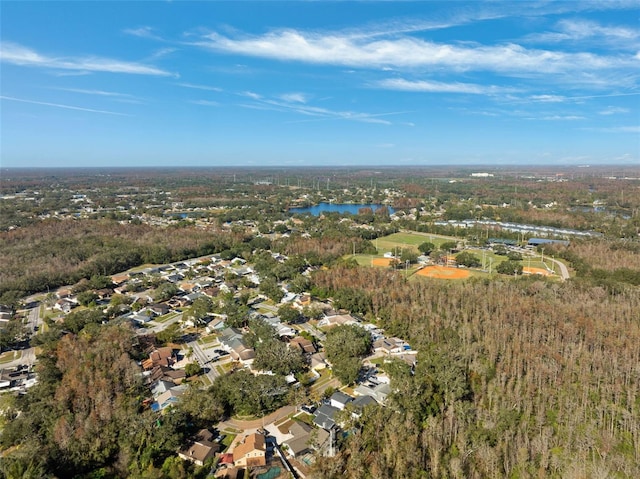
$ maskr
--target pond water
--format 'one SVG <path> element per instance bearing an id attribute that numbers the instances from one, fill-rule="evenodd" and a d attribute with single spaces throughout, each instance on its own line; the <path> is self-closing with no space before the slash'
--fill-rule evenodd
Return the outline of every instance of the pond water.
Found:
<path id="1" fill-rule="evenodd" d="M 296 214 L 302 214 L 309 213 L 314 216 L 318 216 L 324 212 L 332 212 L 358 214 L 358 211 L 362 208 L 371 208 L 374 212 L 385 205 L 379 204 L 359 204 L 333 203 L 322 202 L 314 206 L 295 208 L 290 208 L 288 212 Z M 390 214 L 394 213 L 394 208 L 388 207 Z"/>

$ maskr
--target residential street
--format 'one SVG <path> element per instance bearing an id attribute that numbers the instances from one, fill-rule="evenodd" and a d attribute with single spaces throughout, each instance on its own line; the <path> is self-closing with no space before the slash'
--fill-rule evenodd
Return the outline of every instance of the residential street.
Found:
<path id="1" fill-rule="evenodd" d="M 212 384 L 215 379 L 220 375 L 216 368 L 211 359 L 198 343 L 197 340 L 186 343 L 187 345 L 191 349 L 193 353 L 193 357 L 200 365 L 203 369 L 207 369 L 209 371 L 205 374 Z"/>

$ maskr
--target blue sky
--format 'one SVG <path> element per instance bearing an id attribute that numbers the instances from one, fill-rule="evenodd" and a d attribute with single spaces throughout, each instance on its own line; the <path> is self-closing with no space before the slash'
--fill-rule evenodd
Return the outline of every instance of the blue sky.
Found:
<path id="1" fill-rule="evenodd" d="M 0 161 L 3 167 L 48 166 L 277 166 L 484 164 L 640 164 L 640 2 L 590 0 L 523 2 L 109 2 L 1 2 Z"/>

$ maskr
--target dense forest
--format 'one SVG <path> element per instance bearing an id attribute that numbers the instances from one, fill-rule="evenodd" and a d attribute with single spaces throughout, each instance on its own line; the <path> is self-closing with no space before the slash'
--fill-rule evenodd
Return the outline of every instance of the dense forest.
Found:
<path id="1" fill-rule="evenodd" d="M 640 360 L 640 291 L 630 288 L 620 294 L 610 295 L 602 288 L 570 283 L 558 284 L 533 279 L 447 283 L 430 280 L 409 282 L 388 272 L 371 269 L 344 268 L 317 273 L 313 283 L 334 292 L 347 288 L 368 299 L 368 314 L 377 318 L 386 331 L 406 339 L 420 352 L 414 375 L 400 365 L 388 368 L 397 389 L 388 407 L 374 407 L 354 425 L 355 433 L 346 438 L 344 450 L 336 458 L 320 461 L 316 477 L 388 478 L 447 477 L 638 477 L 640 473 L 640 386 L 638 379 Z"/>

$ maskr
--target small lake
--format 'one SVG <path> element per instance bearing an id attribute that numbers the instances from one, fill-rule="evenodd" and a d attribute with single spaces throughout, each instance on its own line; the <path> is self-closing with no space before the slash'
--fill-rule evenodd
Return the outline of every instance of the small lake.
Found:
<path id="1" fill-rule="evenodd" d="M 361 208 L 370 208 L 374 211 L 386 205 L 378 204 L 356 204 L 334 203 L 322 202 L 314 206 L 295 208 L 290 208 L 288 212 L 295 214 L 304 214 L 308 213 L 314 216 L 318 216 L 322 213 L 336 212 L 341 214 L 348 213 L 356 215 Z M 388 207 L 389 212 L 390 214 L 394 213 L 394 208 Z"/>

